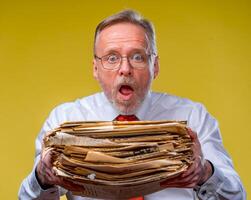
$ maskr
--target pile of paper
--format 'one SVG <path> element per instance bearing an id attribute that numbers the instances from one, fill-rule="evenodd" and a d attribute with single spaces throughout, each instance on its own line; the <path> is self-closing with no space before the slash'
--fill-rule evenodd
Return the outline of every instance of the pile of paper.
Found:
<path id="1" fill-rule="evenodd" d="M 102 122 L 87 121 L 83 122 L 67 122 L 51 132 L 44 138 L 44 143 L 46 148 L 53 148 L 54 154 L 54 165 L 57 175 L 85 186 L 91 185 L 95 187 L 110 186 L 121 188 L 136 186 L 141 186 L 148 183 L 158 182 L 178 175 L 186 170 L 192 162 L 192 152 L 191 148 L 192 142 L 189 135 L 188 136 L 185 122 L 163 121 L 147 121 L 121 122 L 117 121 L 109 122 Z M 99 195 L 89 191 L 88 196 L 92 196 L 99 197 Z M 116 197 L 120 196 L 120 192 Z"/>

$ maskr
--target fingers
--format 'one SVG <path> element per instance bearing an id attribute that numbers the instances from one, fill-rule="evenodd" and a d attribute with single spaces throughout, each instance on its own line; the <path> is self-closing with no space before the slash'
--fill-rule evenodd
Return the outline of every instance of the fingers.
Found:
<path id="1" fill-rule="evenodd" d="M 194 144 L 193 147 L 194 145 L 194 150 L 200 150 L 201 152 L 201 148 L 200 143 L 198 139 L 197 133 L 193 131 L 192 130 L 192 129 L 187 127 L 187 129 L 186 127 L 187 131 L 191 138 Z"/>
<path id="2" fill-rule="evenodd" d="M 51 148 L 49 149 L 45 149 L 42 153 L 41 158 L 37 166 L 36 171 L 39 181 L 41 184 L 41 186 L 54 185 L 55 185 L 55 177 L 56 177 L 52 169 L 52 150 Z"/>
<path id="3" fill-rule="evenodd" d="M 194 132 L 191 128 L 187 127 L 187 129 L 186 127 L 187 131 L 191 138 L 193 142 L 193 144 L 191 148 L 193 152 L 193 157 L 194 161 L 198 156 L 201 160 L 201 161 L 203 160 L 203 156 L 200 143 L 196 132 Z"/>
<path id="4" fill-rule="evenodd" d="M 186 188 L 195 187 L 193 186 L 197 185 L 198 179 L 199 181 L 199 176 L 197 172 L 195 171 L 193 172 L 184 178 L 180 176 L 176 178 L 172 179 L 166 181 L 161 183 L 161 186 L 166 187 L 178 187 L 178 188 L 182 187 Z"/>
<path id="5" fill-rule="evenodd" d="M 196 167 L 195 165 L 196 165 L 195 161 L 185 172 L 181 174 L 181 178 L 184 178 L 188 176 L 194 172 Z"/>
<path id="6" fill-rule="evenodd" d="M 198 156 L 194 158 L 194 161 L 192 165 L 190 165 L 190 167 L 183 173 L 182 173 L 181 177 L 184 178 L 189 175 L 195 171 L 196 171 L 197 168 L 200 167 L 201 161 L 201 157 L 198 157 Z"/>
<path id="7" fill-rule="evenodd" d="M 177 177 L 168 180 L 161 183 L 161 186 L 166 187 L 189 188 L 194 188 L 199 182 L 203 176 L 204 171 L 205 173 L 204 166 L 205 160 L 204 160 L 202 152 L 200 143 L 197 136 L 197 133 L 193 131 L 189 128 L 187 128 L 187 131 L 191 138 L 193 142 L 193 144 L 191 148 L 193 152 L 193 162 L 187 170 L 183 173 Z"/>
<path id="8" fill-rule="evenodd" d="M 195 170 L 188 174 L 188 175 L 184 177 L 182 176 L 183 174 L 177 177 L 170 179 L 166 181 L 161 184 L 163 186 L 185 186 L 191 183 L 196 180 L 197 175 L 197 171 Z"/>
<path id="9" fill-rule="evenodd" d="M 190 127 L 186 127 L 187 132 L 191 138 L 193 140 L 197 139 L 197 135 Z"/>
<path id="10" fill-rule="evenodd" d="M 44 149 L 44 150 L 41 155 L 41 158 L 36 168 L 36 174 L 38 181 L 40 185 L 43 189 L 46 189 L 53 186 L 53 185 L 57 185 L 62 187 L 68 190 L 73 191 L 80 192 L 84 190 L 84 187 L 82 186 L 66 180 L 61 177 L 58 176 L 53 168 L 53 149 L 49 148 L 51 149 Z"/>
<path id="11" fill-rule="evenodd" d="M 83 191 L 84 189 L 84 187 L 82 186 L 66 180 L 61 177 L 57 176 L 56 173 L 53 168 L 53 161 L 52 156 L 53 158 L 53 153 L 52 148 L 48 149 L 45 149 L 42 154 L 41 157 L 41 159 L 38 164 L 37 169 L 37 174 L 41 184 L 46 187 L 48 185 L 58 185 L 62 187 L 71 191 Z"/>

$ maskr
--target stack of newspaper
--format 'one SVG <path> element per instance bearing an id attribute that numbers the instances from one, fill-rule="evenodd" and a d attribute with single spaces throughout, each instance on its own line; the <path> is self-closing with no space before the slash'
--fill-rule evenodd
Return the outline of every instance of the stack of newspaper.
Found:
<path id="1" fill-rule="evenodd" d="M 143 192 L 145 194 L 159 189 L 152 187 L 147 189 L 144 185 L 152 183 L 158 183 L 178 175 L 186 170 L 192 162 L 192 142 L 190 137 L 187 133 L 186 122 L 182 121 L 138 121 L 128 122 L 115 121 L 111 122 L 91 121 L 83 122 L 67 122 L 62 124 L 51 132 L 47 134 L 44 140 L 45 148 L 53 148 L 54 161 L 53 165 L 57 175 L 84 186 L 86 191 L 81 195 L 87 196 L 109 198 L 126 198 Z M 131 190 L 126 192 L 125 188 L 131 188 Z M 103 194 L 100 190 L 104 189 Z"/>

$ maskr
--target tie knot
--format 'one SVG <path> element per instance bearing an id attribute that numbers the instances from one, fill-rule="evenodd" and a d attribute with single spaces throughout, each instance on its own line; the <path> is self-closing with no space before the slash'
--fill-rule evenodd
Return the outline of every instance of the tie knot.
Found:
<path id="1" fill-rule="evenodd" d="M 119 115 L 113 120 L 116 121 L 139 121 L 139 119 L 134 115 Z"/>

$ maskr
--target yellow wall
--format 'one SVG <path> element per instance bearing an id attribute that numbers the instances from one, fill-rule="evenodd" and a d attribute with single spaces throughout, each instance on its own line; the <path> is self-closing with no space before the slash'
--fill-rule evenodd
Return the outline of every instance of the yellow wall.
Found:
<path id="1" fill-rule="evenodd" d="M 35 138 L 43 122 L 52 108 L 60 103 L 73 100 L 78 97 L 89 95 L 99 90 L 98 84 L 92 77 L 92 42 L 94 29 L 97 23 L 105 17 L 124 8 L 133 8 L 139 11 L 154 22 L 156 27 L 161 69 L 160 75 L 154 83 L 153 90 L 168 92 L 204 103 L 208 109 L 219 121 L 225 146 L 232 157 L 236 168 L 241 177 L 248 193 L 251 192 L 250 152 L 251 108 L 250 104 L 251 100 L 250 90 L 251 86 L 251 17 L 250 13 L 251 7 L 250 1 L 235 0 L 217 1 L 207 1 L 183 0 L 173 1 L 113 0 L 100 1 L 96 0 L 89 1 L 79 0 L 72 1 L 54 0 L 18 1 L 0 0 L 0 92 L 1 110 L 0 114 L 1 130 L 0 148 L 1 156 L 1 164 L 0 199 L 16 199 L 18 189 L 22 179 L 27 176 L 33 166 L 34 144 Z"/>

